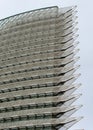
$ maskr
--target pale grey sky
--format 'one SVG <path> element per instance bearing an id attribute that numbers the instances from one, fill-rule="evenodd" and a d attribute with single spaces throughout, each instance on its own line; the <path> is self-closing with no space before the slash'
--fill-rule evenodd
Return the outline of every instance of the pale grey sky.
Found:
<path id="1" fill-rule="evenodd" d="M 75 93 L 83 93 L 83 96 L 76 102 L 73 104 L 83 104 L 84 106 L 82 109 L 77 112 L 73 116 L 75 115 L 80 116 L 84 116 L 84 119 L 82 120 L 71 128 L 70 130 L 73 130 L 83 128 L 86 130 L 93 130 L 93 88 L 92 84 L 93 78 L 93 0 L 0 0 L 0 19 L 22 12 L 39 8 L 51 6 L 56 5 L 60 7 L 63 7 L 67 6 L 76 5 L 78 6 L 78 14 L 79 18 L 78 19 L 79 23 L 78 28 L 79 26 L 79 32 L 78 32 L 80 36 L 79 37 L 80 45 L 78 46 L 80 49 L 80 51 L 78 55 L 80 55 L 81 58 L 79 62 L 81 64 L 81 68 L 78 70 L 80 71 L 82 75 L 79 79 L 78 82 L 80 82 L 83 84 L 82 87 Z"/>

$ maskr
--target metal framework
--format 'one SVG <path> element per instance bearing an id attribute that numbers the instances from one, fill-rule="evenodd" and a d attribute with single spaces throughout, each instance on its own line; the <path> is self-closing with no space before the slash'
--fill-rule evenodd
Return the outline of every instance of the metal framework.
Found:
<path id="1" fill-rule="evenodd" d="M 61 128 L 63 130 L 67 130 L 74 124 L 79 121 L 83 117 L 69 117 L 77 110 L 82 107 L 82 105 L 76 106 L 71 104 L 81 96 L 81 94 L 76 95 L 72 94 L 75 90 L 81 86 L 81 84 L 76 84 L 72 83 L 81 75 L 74 72 L 80 67 L 76 63 L 80 57 L 75 56 L 79 50 L 75 47 L 79 44 L 76 40 L 78 36 L 76 32 L 78 30 L 76 27 L 77 23 L 76 18 L 77 20 L 76 11 L 76 6 L 69 7 L 63 8 L 59 8 L 56 6 L 44 8 L 26 12 L 11 16 L 4 19 L 0 20 L 0 130 L 57 130 Z"/>

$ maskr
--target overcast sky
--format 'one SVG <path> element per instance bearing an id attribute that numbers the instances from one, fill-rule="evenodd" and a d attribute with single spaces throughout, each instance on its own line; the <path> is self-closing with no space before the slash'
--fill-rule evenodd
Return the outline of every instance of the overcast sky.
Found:
<path id="1" fill-rule="evenodd" d="M 72 127 L 70 130 L 74 130 L 78 129 L 83 128 L 86 130 L 93 130 L 93 85 L 92 87 L 93 81 L 93 0 L 0 0 L 0 19 L 16 14 L 22 12 L 39 8 L 51 6 L 56 5 L 60 7 L 70 6 L 73 5 L 77 5 L 78 7 L 78 19 L 79 23 L 78 28 L 79 26 L 79 32 L 78 32 L 80 36 L 79 37 L 80 44 L 78 47 L 80 48 L 80 52 L 79 54 L 81 58 L 79 64 L 80 62 L 81 68 L 78 70 L 80 71 L 82 75 L 79 79 L 79 80 L 77 81 L 82 83 L 82 87 L 75 93 L 83 93 L 83 96 L 76 102 L 73 104 L 83 104 L 84 106 L 82 109 L 75 113 L 77 114 L 74 115 L 80 116 L 84 116 L 84 119 Z"/>

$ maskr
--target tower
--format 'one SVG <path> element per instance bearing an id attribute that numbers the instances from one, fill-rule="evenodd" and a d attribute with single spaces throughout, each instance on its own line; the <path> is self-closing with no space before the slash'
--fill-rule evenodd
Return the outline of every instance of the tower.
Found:
<path id="1" fill-rule="evenodd" d="M 82 117 L 77 118 L 75 117 L 70 117 L 74 112 L 78 110 L 81 106 L 73 106 L 72 103 L 82 95 L 80 94 L 76 95 L 72 94 L 81 84 L 74 84 L 74 81 L 78 78 L 80 74 L 74 74 L 79 67 L 80 66 L 75 65 L 76 61 L 80 58 L 75 56 L 79 50 L 75 47 L 79 44 L 76 40 L 78 35 L 76 34 L 77 30 L 75 27 L 77 23 L 76 21 L 77 17 L 75 16 L 76 12 L 76 7 L 59 8 L 56 6 L 53 7 L 50 7 L 26 12 L 9 17 L 1 20 L 0 23 L 0 129 L 3 130 L 57 130 L 61 128 L 63 130 L 67 130 L 74 124 L 79 121 Z"/>

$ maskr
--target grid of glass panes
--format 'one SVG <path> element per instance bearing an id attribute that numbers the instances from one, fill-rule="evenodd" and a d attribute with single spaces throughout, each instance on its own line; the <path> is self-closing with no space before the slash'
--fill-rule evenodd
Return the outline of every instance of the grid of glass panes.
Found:
<path id="1" fill-rule="evenodd" d="M 74 106 L 75 107 L 69 106 L 80 96 L 71 95 L 76 89 L 78 85 L 71 84 L 76 80 L 79 75 L 75 75 L 73 74 L 78 67 L 73 66 L 78 59 L 78 57 L 74 58 L 75 53 L 79 50 L 73 51 L 78 42 L 75 43 L 75 37 L 73 34 L 73 23 L 76 18 L 74 14 L 75 14 L 75 8 L 73 7 L 67 8 L 62 10 L 57 7 L 50 7 L 52 8 L 47 8 L 16 15 L 0 21 L 0 129 L 5 130 L 25 129 L 38 130 L 58 130 L 61 126 L 64 130 L 65 127 L 69 128 L 69 124 L 71 121 L 71 125 L 77 122 L 77 118 L 72 118 L 68 120 L 68 117 L 78 109 Z"/>

